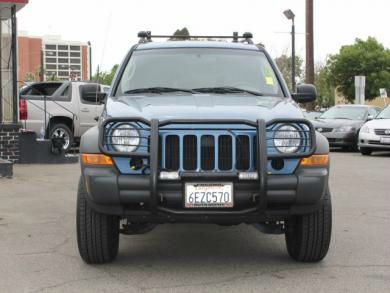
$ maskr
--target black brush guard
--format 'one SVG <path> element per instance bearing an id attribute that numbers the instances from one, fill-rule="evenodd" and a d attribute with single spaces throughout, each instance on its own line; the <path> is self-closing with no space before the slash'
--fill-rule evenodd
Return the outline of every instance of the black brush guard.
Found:
<path id="1" fill-rule="evenodd" d="M 267 207 L 267 165 L 268 159 L 279 158 L 301 158 L 311 156 L 315 150 L 315 132 L 314 128 L 310 122 L 304 119 L 279 119 L 266 122 L 260 119 L 255 122 L 244 120 L 184 120 L 168 120 L 160 121 L 156 119 L 149 121 L 142 118 L 107 118 L 100 124 L 99 135 L 99 148 L 102 153 L 111 156 L 149 158 L 150 178 L 150 211 L 136 211 L 137 216 L 152 216 L 162 212 L 179 216 L 183 215 L 210 216 L 240 216 L 254 214 L 265 214 Z M 169 124 L 209 124 L 213 125 L 220 124 L 244 124 L 256 127 L 257 136 L 257 157 L 256 164 L 258 175 L 258 200 L 256 206 L 247 209 L 237 210 L 180 210 L 163 207 L 158 205 L 159 199 L 158 189 L 159 183 L 159 128 Z M 150 139 L 149 152 L 137 152 L 127 153 L 108 150 L 105 146 L 105 132 L 107 124 L 114 122 L 128 123 L 135 123 L 140 122 L 150 126 Z M 289 124 L 287 123 L 306 124 L 309 128 L 310 142 L 310 147 L 306 152 L 298 154 L 278 154 L 267 157 L 267 137 L 266 139 L 267 126 L 275 124 Z M 181 172 L 181 178 L 214 179 L 218 178 L 225 179 L 230 177 L 233 178 L 238 178 L 238 172 L 204 172 L 200 173 L 194 172 Z"/>

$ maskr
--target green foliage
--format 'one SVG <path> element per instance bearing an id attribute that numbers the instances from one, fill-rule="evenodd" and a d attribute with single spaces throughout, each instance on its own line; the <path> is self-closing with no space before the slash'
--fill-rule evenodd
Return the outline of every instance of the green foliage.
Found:
<path id="1" fill-rule="evenodd" d="M 374 37 L 370 37 L 365 41 L 360 39 L 356 39 L 354 44 L 344 46 L 340 49 L 339 53 L 330 57 L 327 64 L 328 69 L 327 77 L 329 84 L 337 88 L 339 92 L 343 94 L 349 101 L 353 101 L 355 96 L 354 77 L 360 75 L 366 76 L 366 89 L 365 91 L 366 99 L 370 100 L 378 97 L 380 88 L 385 88 L 390 89 L 390 50 L 386 49 Z"/>
<path id="2" fill-rule="evenodd" d="M 31 72 L 28 72 L 25 77 L 24 80 L 26 82 L 31 82 L 36 81 L 35 74 Z"/>
<path id="3" fill-rule="evenodd" d="M 187 37 L 185 38 L 175 38 L 173 37 L 168 40 L 175 41 L 186 40 L 190 39 L 190 35 L 189 30 L 185 27 L 181 29 L 177 29 L 174 33 L 173 36 L 188 36 L 188 39 Z"/>
<path id="4" fill-rule="evenodd" d="M 286 56 L 288 55 L 284 54 L 279 57 L 276 58 L 275 61 L 285 80 L 291 92 L 292 82 L 292 60 L 291 56 Z M 296 56 L 295 58 L 296 72 L 296 80 L 298 80 L 302 79 L 303 74 L 303 70 L 302 66 L 303 64 L 303 60 L 300 56 Z"/>
<path id="5" fill-rule="evenodd" d="M 96 73 L 93 77 L 92 75 L 92 81 L 102 84 L 107 85 L 111 85 L 112 82 L 117 70 L 119 66 L 118 64 L 117 64 L 112 67 L 111 71 L 107 72 L 100 72 L 99 68 L 98 68 Z"/>
<path id="6" fill-rule="evenodd" d="M 335 87 L 330 84 L 329 77 L 329 69 L 328 67 L 321 64 L 320 64 L 316 66 L 315 71 L 315 84 L 317 91 L 317 97 L 316 104 L 320 106 L 321 107 L 330 107 L 334 105 L 335 103 Z"/>

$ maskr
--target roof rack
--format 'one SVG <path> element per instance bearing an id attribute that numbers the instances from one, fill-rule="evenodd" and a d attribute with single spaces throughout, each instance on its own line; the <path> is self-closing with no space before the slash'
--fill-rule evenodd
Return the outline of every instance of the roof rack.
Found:
<path id="1" fill-rule="evenodd" d="M 253 39 L 253 34 L 249 32 L 245 32 L 242 36 L 239 36 L 238 32 L 233 32 L 233 35 L 229 36 L 218 36 L 196 35 L 189 35 L 191 36 L 185 35 L 152 35 L 151 31 L 140 31 L 138 34 L 139 39 L 140 37 L 139 43 L 145 43 L 152 42 L 152 38 L 160 38 L 177 39 L 181 39 L 185 40 L 193 38 L 204 39 L 232 39 L 232 41 L 236 43 L 242 38 L 242 42 L 246 42 L 249 44 L 253 44 L 252 37 Z"/>

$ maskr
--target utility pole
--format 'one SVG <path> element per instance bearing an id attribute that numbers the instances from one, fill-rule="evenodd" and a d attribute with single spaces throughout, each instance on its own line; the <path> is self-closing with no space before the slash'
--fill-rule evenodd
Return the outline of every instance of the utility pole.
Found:
<path id="1" fill-rule="evenodd" d="M 306 83 L 310 84 L 314 84 L 315 80 L 314 75 L 314 41 L 313 18 L 313 0 L 306 0 L 306 71 L 305 69 L 306 77 Z M 315 102 L 307 103 L 307 110 L 313 110 L 315 106 Z"/>

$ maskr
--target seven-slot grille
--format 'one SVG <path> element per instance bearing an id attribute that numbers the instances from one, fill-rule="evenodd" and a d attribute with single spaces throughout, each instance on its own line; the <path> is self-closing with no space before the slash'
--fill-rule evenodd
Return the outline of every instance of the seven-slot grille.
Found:
<path id="1" fill-rule="evenodd" d="M 242 170 L 244 171 L 254 169 L 255 161 L 253 149 L 256 144 L 256 136 L 251 134 L 238 135 L 228 134 L 200 134 L 196 135 L 192 134 L 183 135 L 169 134 L 164 136 L 160 140 L 162 144 L 161 161 L 162 168 L 173 171 L 179 170 L 192 171 L 221 171 Z"/>

